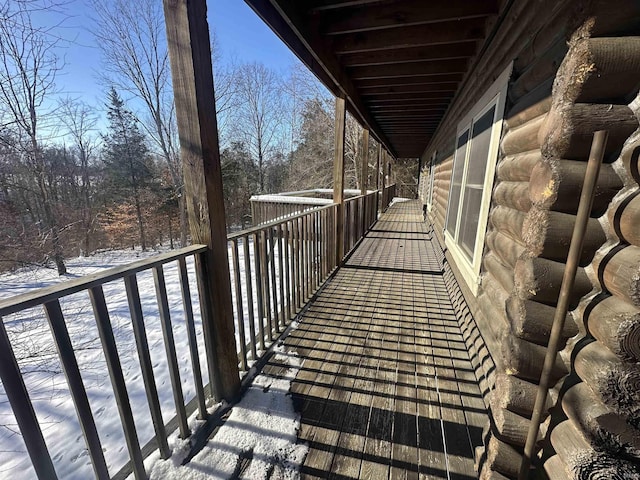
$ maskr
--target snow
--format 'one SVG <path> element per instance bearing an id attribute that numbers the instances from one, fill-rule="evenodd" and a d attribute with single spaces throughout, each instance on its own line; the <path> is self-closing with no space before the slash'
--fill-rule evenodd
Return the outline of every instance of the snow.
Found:
<path id="1" fill-rule="evenodd" d="M 75 411 L 42 307 L 23 311 L 3 318 L 55 467 L 60 478 L 75 480 L 93 478 L 93 473 Z M 110 474 L 114 475 L 129 458 L 91 306 L 87 292 L 80 292 L 60 300 L 105 455 Z M 122 279 L 103 286 L 140 444 L 145 445 L 154 435 L 132 330 L 127 299 Z M 0 299 L 9 297 L 155 255 L 158 251 L 127 250 L 103 252 L 92 256 L 70 259 L 67 264 L 69 274 L 61 279 L 53 269 L 39 268 L 19 271 L 0 275 Z M 176 414 L 161 328 L 152 271 L 144 271 L 137 274 L 138 285 L 153 369 L 165 424 Z M 0 383 L 0 478 L 19 480 L 35 478 L 35 474 L 2 385 Z M 186 403 L 196 395 L 180 288 L 177 261 L 163 265 L 182 387 Z M 259 376 L 247 395 L 255 397 L 255 390 L 266 390 L 273 404 L 255 403 L 267 416 L 293 418 L 286 402 L 278 400 L 289 387 L 281 380 Z M 200 364 L 205 385 L 208 380 L 193 258 L 187 256 L 187 262 Z M 249 325 L 243 253 L 239 247 L 245 334 L 244 342 L 248 342 Z M 267 448 L 255 439 L 253 450 L 257 460 L 268 454 Z M 247 411 L 236 413 L 236 424 L 252 419 L 252 425 L 257 425 Z M 255 291 L 255 271 L 248 273 Z M 251 265 L 253 265 L 253 245 L 249 239 Z M 281 434 L 290 441 L 291 429 Z M 257 317 L 257 305 L 254 297 L 254 309 Z M 237 346 L 242 341 L 237 337 Z"/>
<path id="2" fill-rule="evenodd" d="M 290 394 L 290 379 L 295 377 L 301 363 L 299 359 L 291 353 L 285 352 L 280 346 L 275 348 L 276 360 L 291 367 L 284 374 L 277 378 L 266 374 L 258 374 L 239 403 L 233 408 L 229 417 L 203 449 L 184 466 L 180 465 L 182 459 L 178 454 L 167 460 L 151 459 L 150 479 L 177 480 L 201 480 L 237 478 L 241 479 L 260 480 L 269 478 L 292 479 L 299 477 L 299 468 L 309 449 L 306 445 L 296 443 L 299 424 L 299 415 L 295 412 Z"/>

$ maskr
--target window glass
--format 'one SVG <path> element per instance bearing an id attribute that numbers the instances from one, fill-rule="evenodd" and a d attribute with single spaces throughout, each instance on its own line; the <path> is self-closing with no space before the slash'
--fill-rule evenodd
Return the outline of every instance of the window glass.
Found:
<path id="1" fill-rule="evenodd" d="M 469 133 L 467 129 L 458 139 L 456 147 L 452 177 L 449 196 L 449 204 L 448 215 L 446 225 L 446 229 L 451 235 L 455 237 L 456 228 L 458 216 L 458 209 L 462 184 Z"/>
<path id="2" fill-rule="evenodd" d="M 474 122 L 472 129 L 472 138 L 470 145 L 466 183 L 465 181 L 461 217 L 460 233 L 458 237 L 460 244 L 470 260 L 473 256 L 476 240 L 487 164 L 488 162 L 491 139 L 491 134 L 496 106 L 495 105 Z"/>

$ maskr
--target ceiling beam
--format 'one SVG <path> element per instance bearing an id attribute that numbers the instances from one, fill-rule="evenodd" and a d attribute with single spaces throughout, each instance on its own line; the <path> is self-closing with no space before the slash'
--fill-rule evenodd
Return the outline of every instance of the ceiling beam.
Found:
<path id="1" fill-rule="evenodd" d="M 339 1 L 331 0 L 313 0 L 309 1 L 310 7 L 309 12 L 317 12 L 321 11 L 339 9 L 349 7 L 365 5 L 376 3 L 380 3 L 382 0 L 343 0 Z"/>
<path id="2" fill-rule="evenodd" d="M 453 20 L 459 20 L 497 14 L 498 8 L 496 0 L 469 1 L 465 0 L 429 1 L 421 0 L 400 0 L 366 9 L 359 5 L 344 9 L 338 12 L 325 14 L 322 23 L 325 27 L 321 30 L 323 34 L 332 35 L 387 29 L 391 27 L 402 27 L 415 26 Z"/>
<path id="3" fill-rule="evenodd" d="M 388 86 L 372 87 L 361 91 L 361 95 L 364 101 L 367 101 L 369 96 L 391 96 L 399 94 L 420 94 L 440 92 L 453 93 L 457 92 L 457 83 L 451 82 L 450 83 L 432 84 L 399 85 L 395 86 Z"/>
<path id="4" fill-rule="evenodd" d="M 412 85 L 433 85 L 445 83 L 456 83 L 462 81 L 463 75 L 461 74 L 445 74 L 426 77 L 407 77 L 393 78 L 371 79 L 362 80 L 355 82 L 356 89 L 357 88 L 364 93 L 370 88 L 388 87 Z"/>
<path id="5" fill-rule="evenodd" d="M 340 58 L 341 64 L 348 67 L 393 64 L 432 61 L 453 59 L 468 58 L 474 55 L 477 49 L 476 41 L 468 42 L 416 47 L 355 53 L 341 56 Z"/>
<path id="6" fill-rule="evenodd" d="M 467 71 L 468 61 L 463 59 L 450 60 L 429 62 L 421 62 L 407 63 L 395 65 L 385 65 L 358 67 L 349 68 L 348 71 L 351 78 L 355 80 L 386 78 L 409 77 L 418 77 L 447 74 L 463 74 Z"/>
<path id="7" fill-rule="evenodd" d="M 437 45 L 473 41 L 484 38 L 485 32 L 484 22 L 453 21 L 432 24 L 427 27 L 423 26 L 406 27 L 401 30 L 391 29 L 353 34 L 338 35 L 332 38 L 332 50 L 339 55 L 353 54 L 363 52 Z"/>

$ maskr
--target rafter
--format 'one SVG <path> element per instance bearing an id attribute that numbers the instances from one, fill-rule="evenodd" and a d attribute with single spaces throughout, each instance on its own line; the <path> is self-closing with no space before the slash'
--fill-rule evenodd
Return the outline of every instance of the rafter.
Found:
<path id="1" fill-rule="evenodd" d="M 470 41 L 470 42 L 456 43 L 441 45 L 435 45 L 397 49 L 355 53 L 341 56 L 340 60 L 343 65 L 349 67 L 392 64 L 415 62 L 424 62 L 442 60 L 468 58 L 474 55 L 476 51 L 476 41 Z"/>

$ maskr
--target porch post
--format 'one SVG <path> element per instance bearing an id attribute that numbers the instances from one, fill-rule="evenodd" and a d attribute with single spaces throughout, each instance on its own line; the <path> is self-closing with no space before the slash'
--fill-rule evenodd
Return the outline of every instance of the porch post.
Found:
<path id="1" fill-rule="evenodd" d="M 365 127 L 362 133 L 362 143 L 361 176 L 361 195 L 365 195 L 367 193 L 368 181 L 368 177 L 369 145 L 369 129 Z"/>
<path id="2" fill-rule="evenodd" d="M 345 168 L 344 161 L 345 126 L 346 114 L 346 105 L 345 98 L 340 97 L 336 97 L 335 114 L 335 138 L 334 161 L 333 184 L 333 202 L 338 204 L 336 223 L 336 265 L 339 266 L 342 262 L 344 254 L 344 171 Z"/>
<path id="3" fill-rule="evenodd" d="M 203 326 L 207 351 L 210 380 L 215 397 L 231 400 L 238 394 L 240 385 L 234 328 L 233 309 L 227 248 L 226 229 L 211 58 L 209 30 L 206 18 L 207 9 L 205 0 L 163 0 L 164 10 L 184 176 L 184 195 L 186 195 L 188 218 L 193 243 L 206 244 L 209 250 L 200 258 L 201 288 L 201 300 L 203 307 Z"/>

